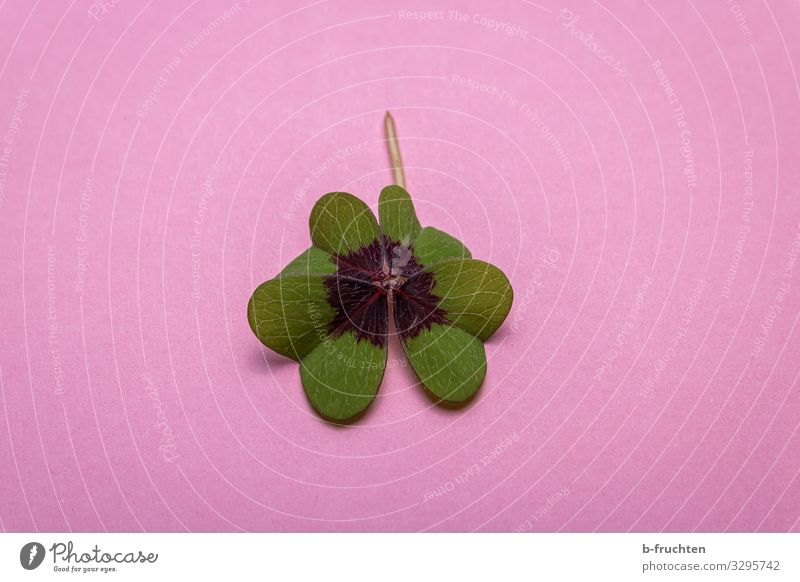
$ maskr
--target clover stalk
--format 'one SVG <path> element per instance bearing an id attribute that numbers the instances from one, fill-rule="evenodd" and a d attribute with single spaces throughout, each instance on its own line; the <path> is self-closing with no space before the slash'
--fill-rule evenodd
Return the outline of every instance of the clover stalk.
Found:
<path id="1" fill-rule="evenodd" d="M 384 120 L 384 126 L 388 150 L 389 157 L 392 169 L 394 183 L 402 188 L 406 189 L 406 183 L 403 165 L 399 147 L 395 123 L 391 113 L 387 110 Z"/>

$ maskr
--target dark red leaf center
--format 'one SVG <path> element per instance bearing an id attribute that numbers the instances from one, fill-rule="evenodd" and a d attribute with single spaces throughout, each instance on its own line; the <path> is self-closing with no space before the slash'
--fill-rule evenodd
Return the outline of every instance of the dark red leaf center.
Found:
<path id="1" fill-rule="evenodd" d="M 384 346 L 388 333 L 390 303 L 393 310 L 397 333 L 404 339 L 413 338 L 436 323 L 444 323 L 446 313 L 438 307 L 439 299 L 433 292 L 434 276 L 424 269 L 413 253 L 413 246 L 406 246 L 383 237 L 381 241 L 376 241 L 349 254 L 336 256 L 337 272 L 325 278 L 329 304 L 335 309 L 335 315 L 330 324 L 329 333 L 335 337 L 347 332 L 353 332 L 359 340 L 368 340 L 377 346 Z"/>

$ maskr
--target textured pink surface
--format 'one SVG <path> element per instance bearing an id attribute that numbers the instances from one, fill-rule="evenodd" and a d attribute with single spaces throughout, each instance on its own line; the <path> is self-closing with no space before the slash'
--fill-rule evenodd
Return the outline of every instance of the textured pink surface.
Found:
<path id="1" fill-rule="evenodd" d="M 799 85 L 796 73 L 800 8 L 796 2 L 613 2 L 539 6 L 528 2 L 291 3 L 131 2 L 62 5 L 8 1 L 0 5 L 0 262 L 2 269 L 0 524 L 6 530 L 266 530 L 783 531 L 800 529 L 800 404 L 797 320 L 800 315 Z M 262 350 L 246 325 L 245 304 L 252 290 L 308 245 L 307 216 L 318 195 L 336 189 L 354 192 L 374 207 L 380 188 L 391 180 L 380 130 L 386 108 L 396 115 L 410 184 L 422 221 L 458 234 L 478 256 L 505 269 L 517 294 L 508 322 L 487 347 L 490 373 L 473 405 L 456 413 L 433 407 L 416 385 L 395 344 L 379 399 L 361 422 L 344 430 L 321 423 L 305 402 L 295 364 Z"/>

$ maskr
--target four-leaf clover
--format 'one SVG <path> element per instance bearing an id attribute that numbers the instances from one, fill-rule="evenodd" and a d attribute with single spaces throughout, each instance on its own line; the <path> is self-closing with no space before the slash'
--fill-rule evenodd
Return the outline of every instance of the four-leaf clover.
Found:
<path id="1" fill-rule="evenodd" d="M 336 191 L 322 196 L 312 209 L 309 222 L 312 246 L 290 263 L 278 276 L 258 286 L 248 304 L 248 320 L 255 335 L 267 347 L 298 362 L 304 390 L 313 408 L 324 418 L 338 422 L 350 421 L 362 415 L 377 395 L 386 365 L 389 333 L 397 333 L 407 359 L 422 385 L 441 403 L 460 404 L 469 400 L 483 383 L 487 365 L 483 342 L 489 339 L 508 316 L 514 293 L 503 271 L 488 263 L 473 259 L 468 249 L 457 239 L 432 227 L 421 228 L 410 196 L 401 186 L 387 186 L 380 194 L 379 208 L 380 224 L 366 204 L 351 194 Z"/>

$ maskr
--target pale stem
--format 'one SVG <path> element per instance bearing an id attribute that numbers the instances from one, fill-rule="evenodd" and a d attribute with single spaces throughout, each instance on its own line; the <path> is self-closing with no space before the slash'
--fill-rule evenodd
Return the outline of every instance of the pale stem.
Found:
<path id="1" fill-rule="evenodd" d="M 402 160 L 399 147 L 395 123 L 391 113 L 387 111 L 384 120 L 385 131 L 389 156 L 392 169 L 394 183 L 404 188 L 406 187 L 405 177 Z"/>

